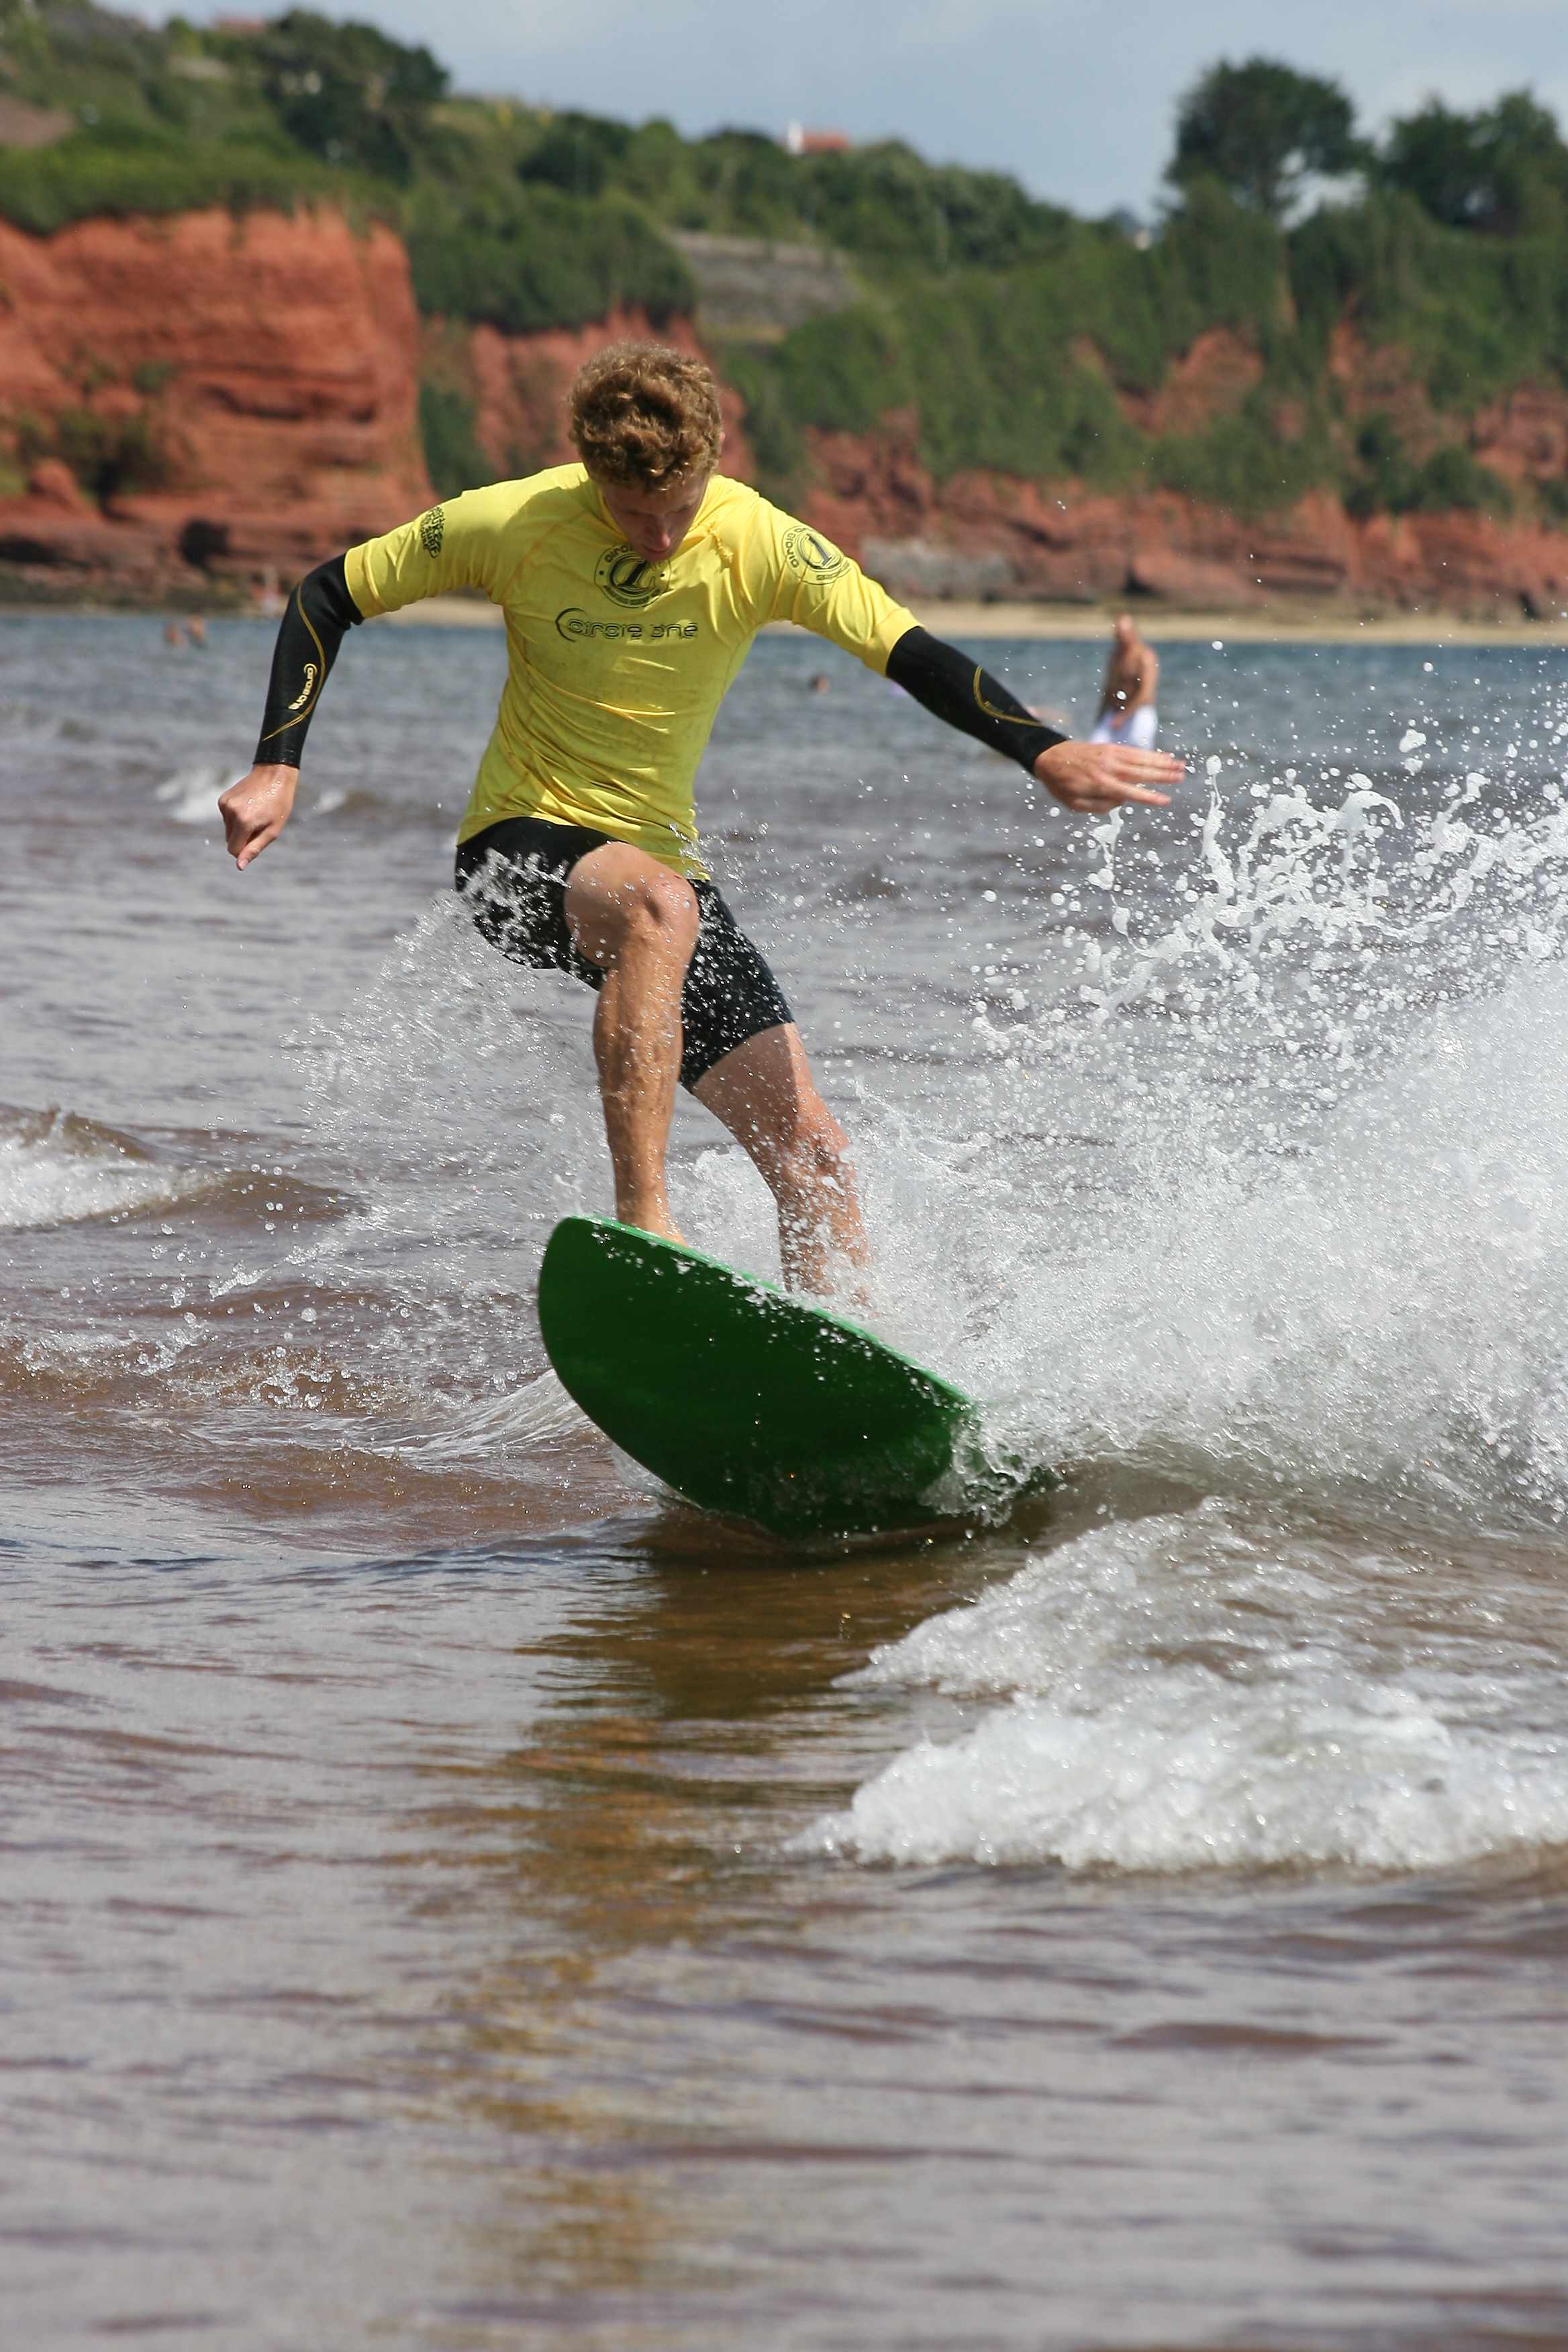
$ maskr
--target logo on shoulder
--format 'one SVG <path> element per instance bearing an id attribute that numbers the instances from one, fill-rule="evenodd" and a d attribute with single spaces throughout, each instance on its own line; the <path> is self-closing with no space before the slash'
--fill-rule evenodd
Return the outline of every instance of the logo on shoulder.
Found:
<path id="1" fill-rule="evenodd" d="M 796 523 L 789 530 L 784 538 L 784 551 L 787 561 L 795 570 L 807 576 L 826 583 L 837 578 L 848 568 L 848 559 L 834 545 L 806 525 Z"/>
<path id="2" fill-rule="evenodd" d="M 421 544 L 427 557 L 435 560 L 440 553 L 444 540 L 445 519 L 443 507 L 437 505 L 421 515 L 417 522 Z"/>
<path id="3" fill-rule="evenodd" d="M 668 567 L 643 559 L 626 542 L 605 551 L 595 566 L 595 582 L 597 588 L 615 604 L 625 608 L 641 610 L 664 593 L 668 585 Z"/>

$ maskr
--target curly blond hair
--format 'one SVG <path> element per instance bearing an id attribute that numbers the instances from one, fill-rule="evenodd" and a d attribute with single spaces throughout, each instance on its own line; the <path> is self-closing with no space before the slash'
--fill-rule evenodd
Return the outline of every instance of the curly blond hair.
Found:
<path id="1" fill-rule="evenodd" d="M 683 352 L 653 343 L 627 341 L 609 346 L 583 364 L 572 385 L 568 403 L 571 438 L 590 475 L 609 485 L 656 492 L 677 489 L 714 468 L 721 447 L 722 427 L 715 382 L 707 365 Z"/>

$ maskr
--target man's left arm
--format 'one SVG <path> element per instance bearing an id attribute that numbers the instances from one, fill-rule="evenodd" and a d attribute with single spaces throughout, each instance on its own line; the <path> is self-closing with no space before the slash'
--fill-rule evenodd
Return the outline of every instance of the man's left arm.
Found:
<path id="1" fill-rule="evenodd" d="M 1021 765 L 1071 811 L 1097 814 L 1126 802 L 1166 805 L 1169 795 L 1158 787 L 1181 781 L 1184 763 L 1164 753 L 1135 751 L 1112 743 L 1075 742 L 1046 726 L 1004 686 L 968 656 L 916 625 L 901 634 L 888 656 L 886 675 L 935 716 Z"/>
<path id="2" fill-rule="evenodd" d="M 787 619 L 825 637 L 892 679 L 940 719 L 1016 761 L 1070 810 L 1097 814 L 1128 801 L 1163 805 L 1169 796 L 1159 787 L 1180 781 L 1184 765 L 1167 754 L 1136 751 L 1118 744 L 1071 741 L 1044 725 L 968 656 L 930 634 L 842 551 L 812 529 L 759 499 L 744 569 L 755 619 Z"/>

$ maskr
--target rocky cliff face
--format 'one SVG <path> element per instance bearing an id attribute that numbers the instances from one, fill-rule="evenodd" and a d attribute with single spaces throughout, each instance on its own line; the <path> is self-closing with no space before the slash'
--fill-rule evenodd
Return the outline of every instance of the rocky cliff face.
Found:
<path id="1" fill-rule="evenodd" d="M 86 221 L 43 240 L 0 224 L 0 399 L 14 446 L 0 509 L 0 562 L 55 577 L 108 577 L 131 588 L 176 588 L 205 572 L 257 579 L 270 571 L 289 572 L 429 502 L 416 420 L 419 328 L 402 243 L 380 226 L 359 233 L 332 211 L 237 217 L 217 210 L 147 222 Z"/>
<path id="2" fill-rule="evenodd" d="M 818 486 L 806 503 L 807 516 L 904 597 L 1104 602 L 1132 600 L 1188 609 L 1229 610 L 1272 607 L 1373 614 L 1387 610 L 1447 612 L 1498 621 L 1555 617 L 1568 610 L 1568 531 L 1505 524 L 1469 511 L 1351 520 L 1337 499 L 1315 493 L 1284 512 L 1251 522 L 1167 492 L 1110 497 L 976 472 L 936 484 L 919 460 L 912 416 L 889 416 L 877 436 L 815 435 L 812 446 Z M 1482 444 L 1489 464 L 1521 472 L 1568 431 L 1568 396 L 1536 391 L 1500 404 L 1493 437 Z"/>
<path id="3" fill-rule="evenodd" d="M 641 314 L 623 312 L 586 329 L 521 337 L 418 320 L 404 247 L 384 226 L 359 230 L 325 207 L 289 217 L 206 212 L 153 222 L 88 221 L 41 240 L 0 224 L 0 567 L 26 587 L 68 584 L 180 597 L 215 581 L 243 589 L 293 576 L 316 560 L 416 512 L 432 498 L 417 429 L 419 378 L 444 381 L 472 404 L 475 441 L 499 476 L 565 459 L 563 394 L 579 361 L 611 337 L 651 331 Z M 1323 494 L 1257 523 L 1164 493 L 1112 498 L 979 472 L 936 483 L 920 460 L 914 416 L 893 413 L 870 435 L 816 434 L 803 512 L 906 596 L 1090 601 L 1143 598 L 1150 605 L 1447 610 L 1515 619 L 1568 610 L 1568 533 L 1457 512 L 1354 520 Z M 1191 432 L 1238 405 L 1257 380 L 1258 360 L 1233 335 L 1203 335 L 1154 396 L 1127 407 L 1148 430 Z M 1476 451 L 1496 472 L 1521 480 L 1568 472 L 1568 395 L 1527 386 L 1474 420 Z M 1366 350 L 1346 328 L 1330 360 L 1349 413 L 1390 412 L 1415 449 L 1439 428 L 1396 353 Z M 727 470 L 752 472 L 741 402 L 726 392 Z M 692 329 L 675 325 L 667 339 L 700 349 Z"/>
<path id="4" fill-rule="evenodd" d="M 585 329 L 519 336 L 419 320 L 403 244 L 382 226 L 358 231 L 330 208 L 291 216 L 201 213 L 153 222 L 89 221 L 42 240 L 0 224 L 0 564 L 39 588 L 75 584 L 176 597 L 215 582 L 259 588 L 416 513 L 433 498 L 417 430 L 420 374 L 447 383 L 473 404 L 475 440 L 499 478 L 569 459 L 563 396 L 580 361 L 611 339 L 655 334 L 646 316 L 627 310 Z M 726 467 L 745 478 L 752 471 L 741 401 L 725 389 Z M 661 338 L 699 350 L 690 326 L 677 320 Z"/>

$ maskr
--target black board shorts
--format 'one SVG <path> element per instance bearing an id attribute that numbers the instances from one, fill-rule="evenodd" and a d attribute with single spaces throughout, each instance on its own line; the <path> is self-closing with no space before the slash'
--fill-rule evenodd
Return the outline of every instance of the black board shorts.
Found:
<path id="1" fill-rule="evenodd" d="M 613 838 L 595 830 L 532 818 L 506 818 L 458 845 L 454 881 L 482 936 L 512 961 L 530 967 L 559 969 L 599 990 L 605 974 L 575 949 L 564 914 L 565 889 L 573 866 Z M 717 887 L 709 879 L 691 880 L 700 908 L 699 938 L 685 980 L 682 1000 L 683 1044 L 680 1083 L 692 1090 L 725 1055 L 769 1028 L 791 1023 L 794 1016 L 764 958 L 739 927 Z"/>

